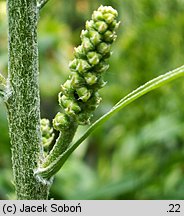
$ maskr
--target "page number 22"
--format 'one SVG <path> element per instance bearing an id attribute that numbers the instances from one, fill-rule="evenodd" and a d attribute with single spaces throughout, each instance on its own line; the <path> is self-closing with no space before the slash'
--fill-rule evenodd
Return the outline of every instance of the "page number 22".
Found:
<path id="1" fill-rule="evenodd" d="M 170 209 L 166 212 L 180 212 L 180 204 L 169 204 Z"/>

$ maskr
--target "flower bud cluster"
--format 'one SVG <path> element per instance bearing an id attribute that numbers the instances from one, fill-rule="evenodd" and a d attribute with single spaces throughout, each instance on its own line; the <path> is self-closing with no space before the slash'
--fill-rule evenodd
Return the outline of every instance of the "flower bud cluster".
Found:
<path id="1" fill-rule="evenodd" d="M 86 22 L 86 29 L 81 32 L 81 45 L 75 48 L 74 53 L 75 59 L 69 63 L 71 74 L 68 79 L 61 87 L 61 91 L 59 94 L 58 98 L 60 106 L 63 108 L 64 112 L 62 113 L 58 113 L 53 121 L 54 128 L 57 130 L 61 130 L 67 127 L 67 122 L 71 121 L 71 119 L 75 120 L 79 125 L 89 124 L 92 113 L 98 106 L 101 100 L 98 91 L 101 88 L 106 84 L 103 80 L 102 74 L 108 69 L 109 65 L 106 61 L 111 55 L 111 51 L 110 51 L 112 42 L 116 39 L 116 33 L 115 31 L 119 25 L 116 19 L 118 15 L 117 11 L 110 6 L 100 6 L 97 11 L 94 11 L 92 15 L 92 20 Z"/>
<path id="2" fill-rule="evenodd" d="M 53 128 L 50 127 L 50 123 L 48 119 L 43 118 L 42 120 L 41 118 L 41 126 L 42 140 L 42 144 L 45 150 L 46 149 L 48 148 L 48 147 L 52 142 L 54 138 Z"/>

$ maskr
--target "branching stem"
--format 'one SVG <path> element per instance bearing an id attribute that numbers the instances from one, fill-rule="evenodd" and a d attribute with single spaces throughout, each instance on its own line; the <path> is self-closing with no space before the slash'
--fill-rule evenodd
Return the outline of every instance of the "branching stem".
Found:
<path id="1" fill-rule="evenodd" d="M 77 147 L 94 131 L 97 127 L 101 125 L 105 122 L 113 115 L 137 99 L 149 92 L 160 87 L 173 80 L 182 76 L 184 76 L 184 65 L 180 67 L 163 75 L 157 77 L 141 86 L 120 100 L 109 112 L 104 115 L 91 125 L 81 137 L 66 150 L 63 154 L 58 157 L 56 161 L 52 162 L 49 166 L 45 167 L 40 167 L 37 171 L 37 175 L 41 176 L 43 178 L 49 178 L 53 175 L 61 168 L 68 158 Z"/>
<path id="2" fill-rule="evenodd" d="M 57 158 L 65 152 L 69 145 L 71 143 L 77 129 L 77 124 L 72 122 L 70 125 L 69 129 L 65 131 L 60 132 L 58 139 L 57 139 L 55 144 L 53 148 L 49 154 L 43 162 L 42 165 L 42 167 L 46 167 L 50 165 L 49 164 L 53 163 Z"/>

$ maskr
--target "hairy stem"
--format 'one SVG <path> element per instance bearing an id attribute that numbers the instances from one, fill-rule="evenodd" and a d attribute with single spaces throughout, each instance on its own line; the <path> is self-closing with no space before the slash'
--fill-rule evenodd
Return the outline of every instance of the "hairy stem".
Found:
<path id="1" fill-rule="evenodd" d="M 34 175 L 34 170 L 37 166 L 40 159 L 40 154 L 42 154 L 41 145 L 40 116 L 40 103 L 38 79 L 38 61 L 37 38 L 37 7 L 36 0 L 8 0 L 7 4 L 8 6 L 9 41 L 9 56 L 8 79 L 8 88 L 11 93 L 11 95 L 8 100 L 7 106 L 8 110 L 9 130 L 12 149 L 12 159 L 14 179 L 17 197 L 17 199 L 47 199 L 49 186 L 49 182 L 40 182 Z"/>
<path id="2" fill-rule="evenodd" d="M 182 76 L 184 76 L 184 65 L 176 69 L 158 77 L 146 83 L 135 90 L 123 98 L 107 113 L 100 118 L 88 128 L 86 132 L 74 143 L 59 157 L 58 157 L 56 161 L 51 164 L 47 167 L 42 167 L 37 171 L 37 175 L 47 179 L 48 178 L 54 174 L 61 168 L 68 158 L 77 147 L 94 131 L 97 127 L 101 125 L 105 122 L 113 115 L 137 99 L 149 92 L 160 87 L 173 80 Z"/>

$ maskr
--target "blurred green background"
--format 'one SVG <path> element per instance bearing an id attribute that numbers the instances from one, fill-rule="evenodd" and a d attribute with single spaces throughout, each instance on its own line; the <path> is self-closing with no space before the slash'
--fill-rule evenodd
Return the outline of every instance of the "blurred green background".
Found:
<path id="1" fill-rule="evenodd" d="M 141 98 L 111 118 L 107 123 L 96 130 L 77 150 L 69 159 L 63 168 L 56 176 L 50 194 L 50 198 L 59 199 L 184 199 L 184 108 L 183 104 L 184 92 L 184 80 L 179 79 Z M 41 112 L 42 117 L 52 119 L 58 110 L 57 96 L 60 86 L 66 79 L 69 72 L 68 63 L 73 57 L 73 47 L 80 44 L 80 32 L 84 27 L 86 19 L 90 19 L 92 11 L 102 4 L 112 6 L 118 10 L 121 24 L 117 40 L 113 46 L 113 54 L 109 62 L 110 68 L 104 77 L 109 82 L 101 91 L 103 101 L 95 113 L 94 120 L 111 108 L 120 98 L 147 81 L 165 72 L 182 65 L 184 57 L 184 0 L 104 0 L 100 1 L 94 0 L 50 0 L 41 12 L 38 29 L 40 64 Z M 15 199 L 12 176 L 10 148 L 5 107 L 1 101 L 0 109 L 0 199 Z M 7 71 L 7 30 L 6 1 L 0 1 L 0 68 L 6 75 Z M 81 135 L 86 128 L 81 126 L 76 136 Z"/>

